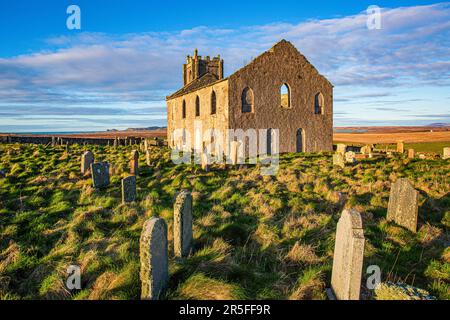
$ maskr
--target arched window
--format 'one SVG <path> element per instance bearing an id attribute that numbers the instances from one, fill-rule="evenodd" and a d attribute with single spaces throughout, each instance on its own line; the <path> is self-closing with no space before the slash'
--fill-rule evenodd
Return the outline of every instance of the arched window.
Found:
<path id="1" fill-rule="evenodd" d="M 289 84 L 284 83 L 280 88 L 280 104 L 282 108 L 290 108 L 291 106 L 291 98 L 290 89 L 288 85 Z"/>
<path id="2" fill-rule="evenodd" d="M 182 118 L 185 119 L 186 117 L 186 104 L 185 100 L 183 100 L 182 105 Z"/>
<path id="3" fill-rule="evenodd" d="M 199 117 L 200 115 L 200 101 L 199 96 L 196 96 L 195 109 L 195 113 L 196 117 Z"/>
<path id="4" fill-rule="evenodd" d="M 216 114 L 217 104 L 216 98 L 216 94 L 215 91 L 212 91 L 211 100 L 211 113 L 212 115 Z"/>
<path id="5" fill-rule="evenodd" d="M 242 105 L 242 113 L 248 113 L 253 112 L 254 108 L 254 97 L 252 89 L 248 87 L 247 87 L 243 90 L 241 99 Z"/>
<path id="6" fill-rule="evenodd" d="M 324 98 L 322 94 L 320 92 L 315 95 L 315 114 L 324 114 Z"/>

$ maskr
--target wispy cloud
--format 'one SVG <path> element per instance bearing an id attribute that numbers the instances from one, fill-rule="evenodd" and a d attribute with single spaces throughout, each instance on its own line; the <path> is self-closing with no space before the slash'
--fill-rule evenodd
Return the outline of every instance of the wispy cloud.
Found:
<path id="1" fill-rule="evenodd" d="M 0 114 L 15 113 L 5 109 L 9 104 L 32 106 L 31 112 L 50 114 L 57 106 L 106 105 L 99 110 L 85 109 L 94 114 L 114 115 L 128 109 L 132 104 L 159 101 L 159 113 L 163 117 L 164 96 L 181 87 L 181 66 L 186 56 L 196 47 L 201 53 L 213 55 L 220 54 L 225 60 L 226 73 L 231 73 L 283 38 L 288 39 L 317 67 L 319 71 L 330 79 L 337 89 L 336 103 L 348 103 L 371 100 L 372 104 L 388 104 L 407 103 L 406 99 L 393 100 L 379 99 L 394 96 L 393 88 L 413 88 L 423 86 L 445 87 L 450 85 L 450 3 L 390 9 L 382 9 L 382 30 L 368 30 L 366 26 L 367 17 L 365 12 L 351 16 L 332 19 L 307 21 L 297 24 L 276 23 L 235 29 L 216 29 L 203 26 L 176 32 L 148 32 L 118 35 L 95 33 L 84 33 L 71 37 L 55 37 L 46 40 L 43 51 L 7 58 L 0 58 Z M 365 87 L 367 92 L 352 95 L 344 94 L 347 87 Z M 0 129 L 5 125 L 0 119 Z M 120 109 L 111 105 L 120 105 Z"/>

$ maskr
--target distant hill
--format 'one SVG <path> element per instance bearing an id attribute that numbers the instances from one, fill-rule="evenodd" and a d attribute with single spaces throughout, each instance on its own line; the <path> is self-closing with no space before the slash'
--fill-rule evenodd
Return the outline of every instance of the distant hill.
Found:
<path id="1" fill-rule="evenodd" d="M 134 131 L 132 132 L 141 131 L 151 131 L 166 130 L 166 127 L 151 126 L 153 127 L 139 128 L 128 128 L 124 130 L 110 129 L 107 130 L 107 132 L 113 132 Z"/>
<path id="2" fill-rule="evenodd" d="M 450 123 L 431 123 L 433 124 L 429 124 L 428 126 L 433 127 L 450 127 Z"/>

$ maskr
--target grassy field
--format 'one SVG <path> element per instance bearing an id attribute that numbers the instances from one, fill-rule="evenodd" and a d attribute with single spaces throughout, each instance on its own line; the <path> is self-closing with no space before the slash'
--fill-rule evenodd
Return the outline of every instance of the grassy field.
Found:
<path id="1" fill-rule="evenodd" d="M 410 149 L 414 149 L 417 154 L 417 152 L 428 153 L 434 153 L 439 155 L 443 155 L 443 148 L 450 147 L 450 142 L 420 142 L 418 143 L 404 143 L 405 149 L 406 150 Z M 378 144 L 374 144 L 375 148 L 384 150 L 386 147 L 390 150 L 396 150 L 396 144 Z M 365 143 L 343 142 L 336 142 L 335 140 L 334 144 L 342 143 L 351 146 L 362 146 L 366 145 Z"/>
<path id="2" fill-rule="evenodd" d="M 332 167 L 330 154 L 288 154 L 282 156 L 280 172 L 276 177 L 261 177 L 257 165 L 226 170 L 214 166 L 210 172 L 203 172 L 199 166 L 173 165 L 168 149 L 152 149 L 152 166 L 147 167 L 141 154 L 141 174 L 138 178 L 138 201 L 130 205 L 121 205 L 120 180 L 128 173 L 128 157 L 133 147 L 110 147 L 88 146 L 98 160 L 108 161 L 116 168 L 110 187 L 105 190 L 93 190 L 91 178 L 83 178 L 80 173 L 80 156 L 86 147 L 72 146 L 67 154 L 65 148 L 25 145 L 0 145 L 0 169 L 7 173 L 5 178 L 0 177 L 0 299 L 140 299 L 139 262 L 139 238 L 144 221 L 154 215 L 166 219 L 169 227 L 169 251 L 172 258 L 172 209 L 175 193 L 184 188 L 192 191 L 194 200 L 194 227 L 195 251 L 185 260 L 170 260 L 170 284 L 164 299 L 326 299 L 325 289 L 330 283 L 336 225 L 343 207 L 354 207 L 362 213 L 366 240 L 363 278 L 368 265 L 380 265 L 383 280 L 401 281 L 427 290 L 439 299 L 450 299 L 450 198 L 449 193 L 450 160 L 408 160 L 400 158 L 367 159 L 341 170 Z M 419 230 L 416 235 L 385 220 L 391 182 L 400 177 L 408 177 L 420 194 Z M 71 264 L 80 265 L 82 273 L 82 291 L 70 292 L 65 287 L 66 269 Z"/>

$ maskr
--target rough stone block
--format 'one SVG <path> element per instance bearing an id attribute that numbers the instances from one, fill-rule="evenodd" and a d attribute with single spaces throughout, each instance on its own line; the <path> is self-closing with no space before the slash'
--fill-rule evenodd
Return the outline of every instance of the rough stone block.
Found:
<path id="1" fill-rule="evenodd" d="M 364 247 L 365 242 L 361 216 L 356 210 L 344 210 L 340 218 L 337 226 L 331 282 L 333 292 L 337 300 L 359 300 L 361 283 L 363 261 Z"/>
<path id="2" fill-rule="evenodd" d="M 81 159 L 81 173 L 84 175 L 88 173 L 91 167 L 91 164 L 94 163 L 94 156 L 92 152 L 91 151 L 87 151 L 83 153 Z"/>
<path id="3" fill-rule="evenodd" d="M 419 194 L 413 187 L 409 181 L 405 178 L 401 178 L 392 184 L 390 194 L 387 217 L 388 221 L 393 221 L 397 224 L 406 228 L 413 232 L 417 232 L 418 210 L 418 206 Z"/>
<path id="4" fill-rule="evenodd" d="M 167 230 L 167 226 L 164 220 L 159 218 L 154 217 L 146 221 L 144 224 L 140 239 L 140 264 L 141 262 L 140 276 L 142 288 L 141 289 L 141 299 L 150 300 L 158 300 L 166 287 L 169 279 L 168 266 L 168 251 Z"/>

